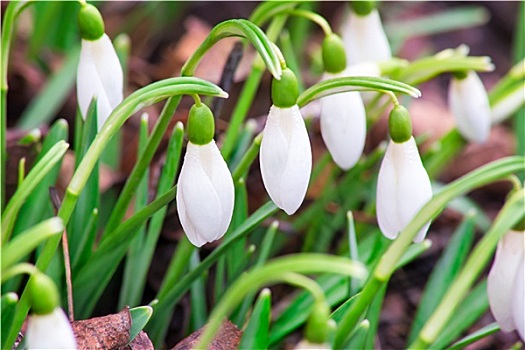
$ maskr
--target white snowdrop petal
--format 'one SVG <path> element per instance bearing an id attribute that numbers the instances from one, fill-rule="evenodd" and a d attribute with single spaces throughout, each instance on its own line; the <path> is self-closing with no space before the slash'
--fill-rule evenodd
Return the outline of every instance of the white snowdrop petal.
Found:
<path id="1" fill-rule="evenodd" d="M 107 97 L 110 107 L 113 109 L 123 100 L 123 72 L 117 55 L 112 43 L 108 36 L 105 34 L 99 39 L 92 42 L 92 52 L 94 63 L 101 81 L 104 92 Z"/>
<path id="2" fill-rule="evenodd" d="M 82 40 L 80 58 L 77 73 L 77 97 L 80 110 L 83 117 L 85 118 L 89 105 L 95 96 L 97 100 L 98 129 L 100 130 L 112 111 L 123 99 L 123 74 L 118 58 L 109 38 L 104 34 L 101 38 L 95 41 Z"/>
<path id="3" fill-rule="evenodd" d="M 384 31 L 378 11 L 374 9 L 371 13 L 365 16 L 360 16 L 351 11 L 341 30 L 347 57 L 347 64 L 351 65 L 364 62 L 377 62 L 391 59 L 391 52 L 389 44 Z"/>
<path id="4" fill-rule="evenodd" d="M 501 240 L 498 244 L 493 264 L 488 275 L 487 284 L 487 291 L 491 312 L 503 331 L 509 332 L 515 329 L 515 324 L 512 315 L 512 310 L 517 306 L 512 304 L 515 300 L 512 297 L 513 282 L 518 271 L 519 266 L 524 264 L 524 232 L 509 231 Z"/>
<path id="5" fill-rule="evenodd" d="M 344 76 L 362 76 L 381 77 L 381 70 L 379 66 L 376 62 L 364 62 L 362 63 L 355 64 L 347 67 L 344 72 Z"/>
<path id="6" fill-rule="evenodd" d="M 190 241 L 197 246 L 216 240 L 223 236 L 229 225 L 233 209 L 234 194 L 233 181 L 224 161 L 213 141 L 206 145 L 195 145 L 189 142 L 178 182 L 177 205 L 180 221 Z"/>
<path id="7" fill-rule="evenodd" d="M 377 216 L 380 229 L 387 238 L 393 239 L 404 229 L 417 213 L 432 197 L 432 191 L 429 177 L 421 161 L 415 140 L 412 136 L 408 141 L 401 143 L 390 141 L 378 175 L 377 196 Z M 428 223 L 418 232 L 413 242 L 421 242 L 426 235 L 430 223 Z"/>
<path id="8" fill-rule="evenodd" d="M 491 123 L 491 112 L 487 93 L 478 75 L 471 70 L 464 79 L 452 78 L 449 89 L 449 103 L 451 111 L 455 118 L 458 130 L 462 135 L 470 141 L 480 143 L 486 142 L 489 136 Z"/>
<path id="9" fill-rule="evenodd" d="M 396 151 L 396 159 L 394 163 L 397 169 L 398 183 L 397 201 L 400 221 L 401 226 L 400 230 L 404 229 L 415 216 L 418 212 L 432 197 L 432 191 L 429 177 L 422 163 L 414 138 L 412 136 L 409 140 L 401 144 L 397 144 L 393 141 Z M 416 243 L 423 241 L 430 223 L 427 223 L 418 233 L 414 239 Z"/>
<path id="10" fill-rule="evenodd" d="M 32 315 L 29 317 L 26 334 L 26 344 L 28 349 L 76 349 L 77 347 L 76 340 L 70 323 L 67 317 L 61 308 L 57 307 L 51 314 L 43 315 Z"/>
<path id="11" fill-rule="evenodd" d="M 310 143 L 304 122 L 297 106 L 289 108 L 280 108 L 272 106 L 270 110 L 264 131 L 260 154 L 261 172 L 265 187 L 270 197 L 277 206 L 289 214 L 293 214 L 299 207 L 304 199 L 308 185 L 312 163 Z"/>
<path id="12" fill-rule="evenodd" d="M 226 163 L 223 158 L 214 140 L 212 140 L 209 144 L 202 146 L 204 151 L 206 148 L 206 156 L 203 155 L 202 159 L 203 167 L 211 181 L 221 205 L 221 219 L 218 225 L 217 234 L 214 240 L 221 238 L 227 230 L 229 226 L 232 217 L 234 204 L 234 186 L 231 174 Z M 211 168 L 206 165 L 212 164 Z"/>
<path id="13" fill-rule="evenodd" d="M 366 115 L 363 102 L 358 92 L 347 92 L 324 97 L 321 101 L 321 107 L 320 124 L 322 137 L 332 157 L 338 166 L 345 170 L 349 169 L 356 164 L 362 154 L 364 148 L 366 137 Z"/>
<path id="14" fill-rule="evenodd" d="M 393 162 L 393 142 L 390 142 L 388 146 L 378 174 L 376 197 L 376 209 L 378 224 L 381 231 L 387 238 L 394 239 L 398 236 L 401 226 L 399 219 L 397 208 L 397 176 Z"/>

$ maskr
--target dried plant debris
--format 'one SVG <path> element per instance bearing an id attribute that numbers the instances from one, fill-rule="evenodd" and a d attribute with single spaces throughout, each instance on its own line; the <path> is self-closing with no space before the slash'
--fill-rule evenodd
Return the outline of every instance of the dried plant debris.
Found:
<path id="1" fill-rule="evenodd" d="M 237 328 L 232 322 L 226 320 L 221 326 L 215 337 L 208 347 L 209 350 L 229 350 L 238 348 L 242 335 L 242 331 Z M 191 334 L 172 348 L 172 350 L 187 350 L 194 349 L 198 343 L 201 335 L 205 328 L 204 326 Z"/>

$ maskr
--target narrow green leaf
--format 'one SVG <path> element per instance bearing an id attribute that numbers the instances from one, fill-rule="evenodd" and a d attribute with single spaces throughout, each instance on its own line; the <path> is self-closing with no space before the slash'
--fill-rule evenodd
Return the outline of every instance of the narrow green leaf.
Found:
<path id="1" fill-rule="evenodd" d="M 72 258 L 71 264 L 73 271 L 78 271 L 78 268 L 82 266 L 88 260 L 92 253 L 93 246 L 95 242 L 97 227 L 99 220 L 99 212 L 98 208 L 94 208 L 88 220 L 85 228 L 82 233 L 82 239 L 79 246 L 85 247 L 84 248 L 81 253 Z"/>
<path id="2" fill-rule="evenodd" d="M 67 229 L 70 257 L 72 261 L 78 261 L 83 254 L 85 250 L 91 251 L 92 247 L 85 247 L 86 242 L 90 242 L 94 241 L 94 237 L 84 237 L 83 234 L 92 232 L 85 231 L 89 221 L 92 217 L 92 213 L 95 208 L 99 207 L 99 162 L 96 162 L 93 171 L 89 177 L 83 190 L 80 195 L 76 206 L 72 214 L 72 218 L 67 225 Z M 86 118 L 82 128 L 83 133 L 80 143 L 79 148 L 75 150 L 75 163 L 77 169 L 96 136 L 98 131 L 97 100 L 93 99 L 86 114 Z"/>
<path id="3" fill-rule="evenodd" d="M 140 304 L 144 285 L 136 280 L 136 273 L 140 270 L 142 276 L 142 271 L 148 268 L 150 263 L 142 260 L 142 251 L 145 241 L 146 228 L 145 224 L 135 228 L 138 230 L 131 242 L 127 255 L 123 279 L 121 286 L 118 309 L 122 309 L 125 306 L 135 306 Z M 135 192 L 135 201 L 134 209 L 135 213 L 139 211 L 147 205 L 148 198 L 149 178 L 149 169 L 146 169 Z M 141 117 L 139 132 L 139 137 L 137 153 L 137 160 L 143 153 L 148 141 L 148 124 L 149 117 L 147 113 L 143 113 Z"/>
<path id="4" fill-rule="evenodd" d="M 62 233 L 64 229 L 64 226 L 61 219 L 57 217 L 54 217 L 32 227 L 24 231 L 17 236 L 2 247 L 1 262 L 1 270 L 4 271 L 30 253 L 43 241 L 52 236 Z"/>
<path id="5" fill-rule="evenodd" d="M 324 80 L 314 85 L 306 90 L 298 97 L 297 103 L 301 108 L 312 101 L 329 95 L 351 91 L 374 91 L 400 93 L 408 95 L 412 97 L 417 98 L 421 96 L 421 92 L 415 88 L 399 81 L 384 78 L 370 77 L 342 77 Z"/>
<path id="6" fill-rule="evenodd" d="M 365 349 L 367 337 L 370 330 L 370 321 L 366 318 L 359 323 L 350 338 L 349 342 L 345 346 L 346 349 Z"/>
<path id="7" fill-rule="evenodd" d="M 32 129 L 17 142 L 18 145 L 29 146 L 39 142 L 42 136 L 42 132 L 41 132 L 40 128 L 36 127 L 37 128 Z"/>
<path id="8" fill-rule="evenodd" d="M 243 333 L 239 346 L 239 349 L 268 349 L 268 336 L 271 314 L 271 293 L 269 289 L 263 289 L 260 293 L 252 312 L 247 326 Z"/>
<path id="9" fill-rule="evenodd" d="M 415 340 L 421 329 L 432 313 L 436 308 L 449 286 L 458 274 L 464 264 L 472 245 L 474 236 L 474 229 L 473 212 L 467 216 L 466 215 L 463 221 L 454 232 L 443 253 L 433 269 L 421 298 L 418 309 L 416 313 L 410 333 L 408 342 L 411 343 Z"/>
<path id="10" fill-rule="evenodd" d="M 436 340 L 430 347 L 432 349 L 440 349 L 446 347 L 465 331 L 471 327 L 488 309 L 489 305 L 486 289 L 486 280 L 484 280 L 472 289 L 472 290 L 465 298 L 462 303 L 460 308 L 457 308 L 453 318 L 451 318 Z"/>
<path id="11" fill-rule="evenodd" d="M 130 335 L 128 344 L 134 340 L 137 335 L 141 332 L 146 325 L 150 319 L 153 313 L 153 308 L 150 306 L 139 306 L 141 307 L 136 307 L 129 310 L 131 318 L 131 322 Z"/>
<path id="12" fill-rule="evenodd" d="M 473 343 L 499 331 L 500 329 L 499 325 L 495 322 L 485 326 L 478 330 L 461 339 L 456 342 L 449 347 L 448 350 L 460 350 Z"/>
<path id="13" fill-rule="evenodd" d="M 235 190 L 234 209 L 231 222 L 228 231 L 225 235 L 227 237 L 248 218 L 248 197 L 246 185 L 243 179 L 235 183 Z M 225 256 L 226 262 L 228 281 L 233 281 L 237 271 L 240 269 L 238 268 L 246 262 L 241 258 L 245 256 L 246 246 L 246 238 L 242 238 L 231 247 Z"/>
<path id="14" fill-rule="evenodd" d="M 200 328 L 206 324 L 207 318 L 207 303 L 206 298 L 207 296 L 205 286 L 205 278 L 203 274 L 193 282 L 190 288 L 191 304 L 191 317 L 190 315 L 192 329 L 195 330 Z M 194 250 L 194 251 L 190 259 L 190 269 L 194 269 L 196 267 L 200 264 L 200 259 L 198 250 Z"/>
<path id="15" fill-rule="evenodd" d="M 60 170 L 61 162 L 59 161 L 55 166 L 35 188 L 31 192 L 22 208 L 19 211 L 13 231 L 13 236 L 39 222 L 49 217 L 53 216 L 53 208 L 49 198 L 49 187 L 54 186 Z M 35 162 L 38 162 L 49 150 L 53 145 L 62 140 L 67 140 L 69 128 L 67 122 L 63 119 L 59 119 L 51 126 L 47 135 L 44 139 L 40 152 Z"/>
<path id="16" fill-rule="evenodd" d="M 9 237 L 18 213 L 27 198 L 35 188 L 63 157 L 69 145 L 63 141 L 59 141 L 36 163 L 26 177 L 23 183 L 17 190 L 9 202 L 2 214 L 1 226 L 2 230 L 2 242 L 5 243 Z"/>

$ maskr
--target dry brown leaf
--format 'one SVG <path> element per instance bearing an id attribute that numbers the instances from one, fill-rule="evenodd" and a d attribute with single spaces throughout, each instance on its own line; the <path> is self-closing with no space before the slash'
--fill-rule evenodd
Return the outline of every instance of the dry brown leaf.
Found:
<path id="1" fill-rule="evenodd" d="M 209 350 L 230 350 L 238 348 L 242 335 L 242 331 L 237 328 L 232 322 L 226 320 L 221 326 L 217 334 L 208 347 Z M 205 327 L 205 326 L 191 334 L 172 348 L 172 350 L 189 350 L 195 348 Z"/>
<path id="2" fill-rule="evenodd" d="M 76 337 L 78 349 L 118 349 L 127 345 L 130 336 L 131 318 L 128 306 L 117 314 L 113 314 L 101 317 L 93 318 L 87 320 L 75 321 L 71 324 Z"/>

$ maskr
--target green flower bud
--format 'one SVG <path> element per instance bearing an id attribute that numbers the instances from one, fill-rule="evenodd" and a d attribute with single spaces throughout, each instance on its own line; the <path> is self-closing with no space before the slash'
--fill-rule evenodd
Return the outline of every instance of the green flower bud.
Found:
<path id="1" fill-rule="evenodd" d="M 322 55 L 324 67 L 326 72 L 333 73 L 338 73 L 342 71 L 346 68 L 346 55 L 344 45 L 342 39 L 336 34 L 332 34 L 325 37 L 322 46 Z"/>
<path id="2" fill-rule="evenodd" d="M 389 127 L 389 132 L 392 140 L 397 143 L 402 143 L 407 141 L 411 138 L 412 134 L 412 128 L 410 116 L 408 111 L 404 106 L 396 105 L 390 113 L 388 121 Z"/>
<path id="3" fill-rule="evenodd" d="M 468 75 L 468 72 L 466 71 L 456 71 L 451 73 L 454 75 L 455 79 L 456 78 L 459 80 L 465 79 Z"/>
<path id="4" fill-rule="evenodd" d="M 357 14 L 361 16 L 365 16 L 371 13 L 376 7 L 376 1 L 370 0 L 372 1 L 357 1 L 353 0 L 355 1 L 351 1 L 352 10 Z"/>
<path id="5" fill-rule="evenodd" d="M 78 23 L 81 35 L 83 39 L 93 41 L 99 39 L 105 32 L 104 23 L 102 17 L 100 13 L 96 7 L 90 4 L 84 4 L 81 8 L 78 15 Z"/>
<path id="6" fill-rule="evenodd" d="M 322 344 L 327 342 L 330 329 L 330 323 L 329 325 L 330 315 L 330 309 L 329 305 L 325 302 L 316 302 L 313 307 L 312 311 L 307 322 L 305 333 L 305 337 L 310 343 L 317 344 Z"/>
<path id="7" fill-rule="evenodd" d="M 298 85 L 296 77 L 292 70 L 288 68 L 283 68 L 281 78 L 280 80 L 273 79 L 272 82 L 271 92 L 273 104 L 277 107 L 284 108 L 288 108 L 296 105 L 299 94 Z"/>
<path id="8" fill-rule="evenodd" d="M 52 313 L 55 308 L 59 306 L 59 296 L 57 288 L 54 282 L 49 277 L 42 273 L 38 272 L 33 274 L 30 279 L 28 285 L 30 299 L 32 307 L 33 313 L 40 315 L 44 315 Z"/>
<path id="9" fill-rule="evenodd" d="M 196 104 L 191 107 L 189 112 L 188 121 L 188 137 L 190 142 L 197 145 L 203 145 L 207 144 L 211 142 L 214 136 L 215 128 L 214 121 L 214 117 L 212 112 L 206 105 L 202 104 L 198 105 Z"/>

